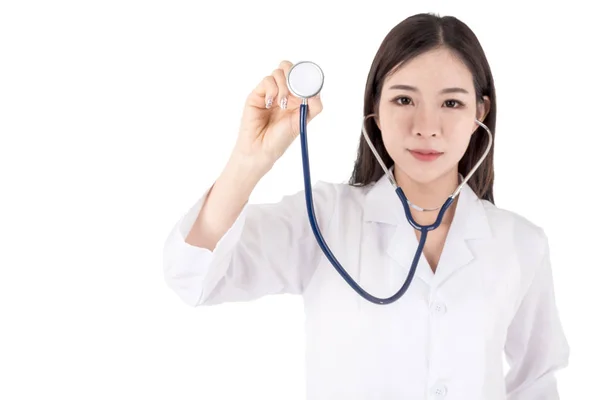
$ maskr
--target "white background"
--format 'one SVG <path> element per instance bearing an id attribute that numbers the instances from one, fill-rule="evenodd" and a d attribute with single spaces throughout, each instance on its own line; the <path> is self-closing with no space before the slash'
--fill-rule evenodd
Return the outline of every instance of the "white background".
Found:
<path id="1" fill-rule="evenodd" d="M 284 59 L 317 61 L 325 71 L 324 112 L 308 126 L 312 179 L 341 182 L 349 179 L 360 134 L 364 84 L 372 59 L 382 39 L 394 25 L 415 12 L 431 11 L 458 16 L 476 32 L 490 60 L 498 93 L 495 194 L 498 207 L 514 210 L 545 229 L 550 239 L 558 305 L 572 351 L 570 367 L 558 375 L 562 399 L 597 398 L 600 367 L 598 200 L 598 45 L 599 33 L 592 3 L 570 1 L 558 6 L 530 6 L 528 1 L 499 6 L 486 2 L 373 1 L 332 6 L 313 1 L 279 1 L 217 2 L 209 7 L 197 1 L 68 1 L 38 2 L 6 0 L 0 8 L 0 398 L 5 399 L 302 399 L 304 395 L 304 342 L 301 298 L 284 295 L 248 303 L 201 308 L 189 308 L 164 284 L 162 273 L 162 246 L 171 228 L 219 174 L 234 141 L 245 96 Z M 298 140 L 252 194 L 251 202 L 278 201 L 283 195 L 303 189 L 300 147 Z"/>

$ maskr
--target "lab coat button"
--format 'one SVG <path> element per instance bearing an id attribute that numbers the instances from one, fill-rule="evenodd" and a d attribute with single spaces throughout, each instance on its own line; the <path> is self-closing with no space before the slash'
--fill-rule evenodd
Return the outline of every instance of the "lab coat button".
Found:
<path id="1" fill-rule="evenodd" d="M 432 387 L 431 392 L 433 399 L 440 399 L 446 396 L 447 392 L 447 387 L 444 385 L 439 384 Z"/>
<path id="2" fill-rule="evenodd" d="M 445 314 L 446 310 L 447 310 L 445 304 L 440 302 L 435 302 L 437 303 L 433 303 L 432 308 L 432 312 L 436 314 L 441 315 Z"/>

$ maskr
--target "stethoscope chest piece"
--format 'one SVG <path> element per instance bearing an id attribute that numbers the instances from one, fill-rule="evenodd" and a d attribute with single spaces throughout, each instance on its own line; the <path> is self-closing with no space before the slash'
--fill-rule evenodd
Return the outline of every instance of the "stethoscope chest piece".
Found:
<path id="1" fill-rule="evenodd" d="M 288 89 L 297 97 L 303 99 L 307 99 L 317 95 L 322 89 L 324 81 L 324 75 L 322 70 L 318 65 L 313 62 L 307 61 L 302 61 L 293 65 L 288 74 L 287 81 Z"/>

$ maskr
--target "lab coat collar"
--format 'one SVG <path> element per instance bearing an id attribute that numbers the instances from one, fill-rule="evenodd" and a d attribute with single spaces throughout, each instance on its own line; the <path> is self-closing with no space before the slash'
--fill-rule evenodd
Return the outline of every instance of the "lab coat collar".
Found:
<path id="1" fill-rule="evenodd" d="M 474 245 L 475 241 L 490 238 L 492 234 L 483 203 L 467 183 L 462 190 L 456 200 L 457 204 L 454 217 L 450 227 L 438 266 L 434 275 L 423 254 L 417 268 L 416 276 L 430 284 L 435 281 L 439 285 L 460 268 L 470 263 L 475 258 L 469 245 Z M 418 241 L 414 229 L 406 219 L 402 203 L 384 174 L 369 190 L 365 197 L 364 216 L 364 221 L 388 224 L 396 226 L 395 232 L 387 247 L 387 253 L 400 265 L 409 270 L 418 245 Z"/>

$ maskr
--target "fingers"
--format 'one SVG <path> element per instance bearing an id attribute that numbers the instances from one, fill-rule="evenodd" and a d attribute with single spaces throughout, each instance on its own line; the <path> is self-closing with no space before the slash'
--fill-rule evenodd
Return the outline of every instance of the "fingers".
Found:
<path id="1" fill-rule="evenodd" d="M 290 61 L 285 60 L 281 62 L 279 66 L 279 69 L 284 70 L 282 71 L 284 72 L 286 79 L 293 65 Z"/>
<path id="2" fill-rule="evenodd" d="M 315 96 L 309 99 L 308 100 L 308 109 L 307 122 L 309 122 L 315 117 L 319 114 L 320 114 L 323 109 L 323 106 L 321 98 L 320 93 Z"/>
<path id="3" fill-rule="evenodd" d="M 273 71 L 271 75 L 265 76 L 253 92 L 255 99 L 253 103 L 260 107 L 260 103 L 267 109 L 274 107 L 278 107 L 284 110 L 288 108 L 288 102 L 290 94 L 287 84 L 287 77 L 293 65 L 290 61 L 285 60 L 280 63 L 278 68 Z M 319 94 L 313 97 L 308 100 L 309 110 L 307 117 L 307 122 L 310 121 L 323 110 L 323 105 Z"/>
<path id="4" fill-rule="evenodd" d="M 265 76 L 255 89 L 253 93 L 257 95 L 261 98 L 264 103 L 265 108 L 271 108 L 273 103 L 273 99 L 278 95 L 278 87 L 277 83 L 272 75 L 268 75 L 270 76 Z"/>
<path id="5" fill-rule="evenodd" d="M 278 68 L 273 71 L 271 75 L 266 76 L 257 86 L 254 91 L 254 94 L 257 95 L 263 99 L 265 108 L 269 109 L 274 105 L 284 109 L 288 108 L 287 107 L 289 92 L 287 85 L 287 77 L 291 68 L 294 65 L 289 61 L 285 60 L 280 63 Z"/>
<path id="6" fill-rule="evenodd" d="M 287 80 L 286 82 L 287 77 L 283 69 L 279 68 L 273 71 L 272 75 L 278 86 L 278 90 L 277 103 L 281 109 L 287 109 L 287 104 L 289 92 L 287 85 Z"/>
<path id="7" fill-rule="evenodd" d="M 287 78 L 292 67 L 293 67 L 293 62 L 286 60 L 280 62 L 279 67 L 277 71 L 277 76 L 279 76 L 278 85 L 280 88 L 279 102 L 281 109 L 286 109 L 288 100 L 290 94 L 289 89 L 287 83 Z"/>

